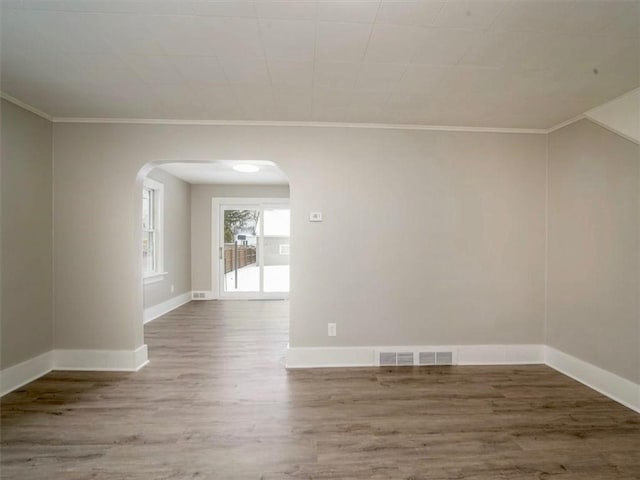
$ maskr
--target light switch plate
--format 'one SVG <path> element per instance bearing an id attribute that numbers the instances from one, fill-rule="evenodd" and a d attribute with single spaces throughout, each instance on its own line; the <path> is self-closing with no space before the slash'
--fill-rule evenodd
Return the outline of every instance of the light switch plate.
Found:
<path id="1" fill-rule="evenodd" d="M 314 222 L 322 222 L 322 212 L 311 212 L 309 216 L 309 221 Z"/>
<path id="2" fill-rule="evenodd" d="M 328 336 L 336 336 L 336 323 L 328 323 Z"/>

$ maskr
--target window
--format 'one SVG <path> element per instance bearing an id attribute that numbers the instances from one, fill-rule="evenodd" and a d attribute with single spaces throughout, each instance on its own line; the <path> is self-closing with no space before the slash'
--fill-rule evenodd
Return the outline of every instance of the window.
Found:
<path id="1" fill-rule="evenodd" d="M 150 179 L 145 179 L 144 183 L 142 199 L 142 226 L 143 234 L 142 243 L 143 265 L 143 272 L 146 284 L 162 280 L 162 276 L 165 275 L 163 267 L 163 200 L 164 186 L 160 183 Z"/>

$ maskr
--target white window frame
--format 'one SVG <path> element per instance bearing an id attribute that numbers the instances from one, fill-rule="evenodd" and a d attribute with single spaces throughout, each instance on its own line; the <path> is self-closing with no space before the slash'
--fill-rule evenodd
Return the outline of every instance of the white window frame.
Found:
<path id="1" fill-rule="evenodd" d="M 156 245 L 154 251 L 156 257 L 155 261 L 156 271 L 147 273 L 143 272 L 144 285 L 162 281 L 168 273 L 164 269 L 164 184 L 146 177 L 142 188 L 154 191 L 153 200 L 154 204 L 153 207 Z"/>

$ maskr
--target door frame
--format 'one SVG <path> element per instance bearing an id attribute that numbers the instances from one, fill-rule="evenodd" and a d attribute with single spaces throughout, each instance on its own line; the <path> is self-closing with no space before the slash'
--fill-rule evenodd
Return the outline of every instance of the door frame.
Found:
<path id="1" fill-rule="evenodd" d="M 224 292 L 224 269 L 222 265 L 223 260 L 220 256 L 220 249 L 224 248 L 223 231 L 221 227 L 221 214 L 223 208 L 246 207 L 256 207 L 263 213 L 265 208 L 276 207 L 285 207 L 290 210 L 290 198 L 275 197 L 271 198 L 255 197 L 213 197 L 211 213 L 211 261 L 212 265 L 211 272 L 211 278 L 217 280 L 217 293 L 213 288 L 216 298 L 225 299 L 289 299 L 289 292 L 263 292 L 263 273 L 264 239 L 262 233 L 258 236 L 258 254 L 260 269 L 260 292 Z M 263 221 L 260 228 L 264 229 Z"/>

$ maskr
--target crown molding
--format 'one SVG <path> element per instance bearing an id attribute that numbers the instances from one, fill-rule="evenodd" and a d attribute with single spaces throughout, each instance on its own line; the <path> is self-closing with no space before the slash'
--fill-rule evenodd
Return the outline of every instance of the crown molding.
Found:
<path id="1" fill-rule="evenodd" d="M 54 123 L 101 124 L 174 125 L 244 126 L 261 127 L 300 127 L 333 128 L 386 129 L 398 130 L 431 131 L 466 132 L 485 133 L 532 134 L 542 135 L 549 134 L 583 119 L 587 118 L 598 124 L 585 113 L 576 116 L 547 129 L 541 128 L 515 128 L 433 125 L 403 124 L 370 123 L 330 122 L 282 121 L 211 120 L 164 119 L 93 117 L 61 117 L 53 116 L 12 96 L 0 91 L 0 97 L 22 108 Z M 637 88 L 618 97 L 624 97 L 633 93 L 640 88 Z"/>
<path id="2" fill-rule="evenodd" d="M 171 119 L 105 118 L 63 117 L 53 117 L 53 122 L 58 123 L 112 124 L 135 124 L 158 125 L 196 125 L 229 126 L 276 127 L 356 128 L 365 129 L 384 129 L 409 130 L 478 132 L 483 133 L 509 133 L 532 134 L 547 134 L 545 129 L 459 126 L 402 124 L 368 123 L 328 122 L 282 121 L 254 121 L 232 120 L 201 120 Z"/>
<path id="3" fill-rule="evenodd" d="M 555 132 L 555 131 L 570 125 L 576 122 L 586 118 L 585 114 L 580 114 L 560 123 L 546 130 L 545 133 L 549 134 Z"/>
<path id="4" fill-rule="evenodd" d="M 1 98 L 10 102 L 49 121 L 53 121 L 53 117 L 39 109 L 28 104 L 16 98 L 9 95 L 4 92 L 0 91 L 0 98 Z"/>

